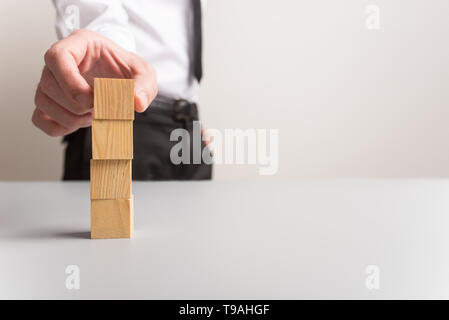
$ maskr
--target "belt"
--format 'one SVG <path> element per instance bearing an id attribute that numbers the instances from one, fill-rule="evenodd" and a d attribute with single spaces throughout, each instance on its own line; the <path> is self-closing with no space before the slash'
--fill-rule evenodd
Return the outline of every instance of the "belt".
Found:
<path id="1" fill-rule="evenodd" d="M 175 99 L 162 96 L 158 95 L 153 101 L 148 109 L 153 110 L 157 109 L 158 111 L 166 113 L 167 112 L 171 115 L 174 120 L 179 121 L 189 121 L 193 120 L 198 119 L 198 109 L 197 104 L 184 99 Z"/>

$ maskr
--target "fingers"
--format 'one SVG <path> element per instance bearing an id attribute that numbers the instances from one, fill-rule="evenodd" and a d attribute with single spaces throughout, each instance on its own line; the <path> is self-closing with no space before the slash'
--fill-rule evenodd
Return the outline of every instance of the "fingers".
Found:
<path id="1" fill-rule="evenodd" d="M 35 100 L 35 104 L 38 109 L 48 116 L 53 120 L 69 130 L 75 130 L 81 127 L 86 127 L 90 125 L 92 120 L 92 114 L 88 113 L 83 115 L 76 115 L 68 111 L 55 101 L 49 97 L 39 88 L 36 91 Z"/>
<path id="2" fill-rule="evenodd" d="M 84 78 L 80 74 L 77 61 L 69 49 L 74 47 L 76 48 L 88 46 L 80 37 L 70 37 L 58 42 L 47 51 L 44 58 L 47 69 L 43 75 L 43 82 L 42 89 L 56 100 L 62 103 L 64 98 L 65 102 L 62 105 L 75 114 L 81 114 L 85 113 L 92 108 L 92 97 L 91 88 Z M 55 81 L 59 86 L 55 86 Z"/>
<path id="3" fill-rule="evenodd" d="M 134 54 L 123 50 L 110 41 L 93 32 L 85 30 L 79 30 L 74 32 L 68 37 L 54 44 L 45 54 L 45 65 L 35 97 L 36 109 L 33 113 L 32 122 L 50 136 L 60 136 L 73 132 L 79 128 L 89 126 L 92 119 L 93 95 L 92 88 L 87 81 L 94 77 L 105 76 L 123 78 L 133 78 L 135 82 L 134 98 L 136 111 L 141 112 L 145 111 L 157 94 L 156 71 L 140 57 Z M 109 60 L 105 58 L 107 52 L 111 52 Z"/>
<path id="4" fill-rule="evenodd" d="M 56 79 L 47 66 L 45 66 L 42 73 L 41 79 L 39 83 L 38 90 L 39 90 L 58 104 L 66 109 L 72 113 L 80 115 L 82 114 L 86 114 L 86 108 L 81 105 L 73 99 L 65 94 L 65 93 L 61 88 Z"/>
<path id="5" fill-rule="evenodd" d="M 142 112 L 146 110 L 156 96 L 158 91 L 157 84 L 156 73 L 154 69 L 150 65 L 145 63 L 145 65 L 138 66 L 136 69 L 138 70 L 135 77 L 135 81 L 134 85 L 135 91 L 135 110 L 138 112 Z"/>
<path id="6" fill-rule="evenodd" d="M 61 136 L 68 134 L 74 131 L 75 130 L 72 131 L 62 126 L 38 109 L 36 108 L 33 113 L 32 120 L 33 124 L 40 129 L 50 136 L 54 137 Z"/>

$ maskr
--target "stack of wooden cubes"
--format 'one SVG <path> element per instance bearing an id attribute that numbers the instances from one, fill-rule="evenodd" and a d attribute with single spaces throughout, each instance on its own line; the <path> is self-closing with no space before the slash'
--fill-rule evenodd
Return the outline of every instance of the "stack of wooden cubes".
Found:
<path id="1" fill-rule="evenodd" d="M 90 165 L 91 193 L 91 239 L 118 238 L 131 238 L 133 230 L 133 208 L 132 181 L 133 137 L 134 103 L 134 80 L 118 79 L 94 78 L 94 115 L 92 125 L 92 157 Z"/>

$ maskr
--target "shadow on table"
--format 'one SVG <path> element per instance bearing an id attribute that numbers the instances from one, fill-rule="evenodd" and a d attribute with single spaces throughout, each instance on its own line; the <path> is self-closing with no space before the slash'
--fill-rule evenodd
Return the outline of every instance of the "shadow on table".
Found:
<path id="1" fill-rule="evenodd" d="M 79 232 L 65 232 L 67 233 L 61 232 L 57 232 L 53 234 L 53 237 L 59 238 L 72 239 L 90 239 L 91 233 L 90 235 L 90 231 L 81 231 Z"/>
<path id="2" fill-rule="evenodd" d="M 42 229 L 44 230 L 26 230 L 14 233 L 7 235 L 1 235 L 0 238 L 7 239 L 13 239 L 34 240 L 39 240 L 62 239 L 90 239 L 90 231 L 69 231 L 65 232 L 57 230 L 48 230 Z"/>

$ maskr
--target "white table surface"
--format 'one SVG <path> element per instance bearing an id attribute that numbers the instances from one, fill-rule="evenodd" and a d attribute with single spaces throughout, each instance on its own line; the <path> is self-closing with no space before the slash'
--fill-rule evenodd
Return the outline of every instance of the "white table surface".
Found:
<path id="1" fill-rule="evenodd" d="M 194 299 L 259 299 L 354 298 L 358 299 L 401 298 L 449 298 L 449 180 L 338 180 L 334 181 L 270 182 L 134 182 L 135 208 L 135 235 L 132 239 L 104 240 L 90 240 L 89 184 L 85 182 L 72 183 L 54 182 L 0 182 L 0 298 L 77 299 L 81 298 Z M 65 285 L 67 264 L 80 267 L 80 290 L 68 290 Z M 367 290 L 365 267 L 376 264 L 380 271 L 380 290 Z"/>

